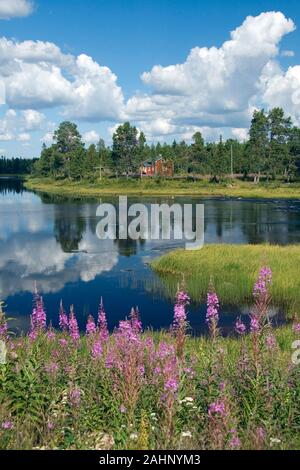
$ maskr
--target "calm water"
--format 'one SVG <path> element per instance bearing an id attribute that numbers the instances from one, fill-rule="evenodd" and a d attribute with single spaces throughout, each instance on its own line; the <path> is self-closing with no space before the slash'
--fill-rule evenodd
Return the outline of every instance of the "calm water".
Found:
<path id="1" fill-rule="evenodd" d="M 16 331 L 27 330 L 32 304 L 32 291 L 35 280 L 43 296 L 48 314 L 56 327 L 60 298 L 64 301 L 65 307 L 74 304 L 82 328 L 89 313 L 96 313 L 100 297 L 104 298 L 110 328 L 114 327 L 120 319 L 128 314 L 132 306 L 139 306 L 143 324 L 155 328 L 168 327 L 172 320 L 172 303 L 169 299 L 162 281 L 148 266 L 150 260 L 181 244 L 177 241 L 146 241 L 142 242 L 99 240 L 95 233 L 97 222 L 96 209 L 100 201 L 71 201 L 38 195 L 23 190 L 21 182 L 0 178 L 0 299 L 5 300 L 7 315 L 15 318 L 13 324 Z M 183 197 L 169 198 L 131 198 L 129 202 L 205 203 L 205 243 L 263 243 L 290 244 L 300 242 L 300 201 L 275 200 L 271 201 L 243 200 L 223 198 L 213 199 Z M 190 314 L 191 325 L 196 333 L 204 331 L 205 306 L 192 306 Z M 237 313 L 245 314 L 247 309 L 223 306 L 222 324 L 225 330 L 231 328 Z M 112 198 L 102 198 L 102 202 L 117 202 Z"/>

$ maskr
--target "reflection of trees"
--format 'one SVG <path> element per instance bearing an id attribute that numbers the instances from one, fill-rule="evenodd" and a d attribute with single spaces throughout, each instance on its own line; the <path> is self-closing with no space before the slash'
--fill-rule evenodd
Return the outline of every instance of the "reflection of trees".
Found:
<path id="1" fill-rule="evenodd" d="M 24 189 L 22 180 L 17 178 L 4 178 L 0 177 L 0 193 L 1 195 L 5 195 L 9 193 L 16 194 L 22 194 Z"/>
<path id="2" fill-rule="evenodd" d="M 54 207 L 54 233 L 56 240 L 60 243 L 61 247 L 64 252 L 68 252 L 75 251 L 79 249 L 79 244 L 83 238 L 83 234 L 86 229 L 86 221 L 84 217 L 81 213 L 81 207 L 76 205 L 71 206 L 69 205 L 60 205 Z"/>

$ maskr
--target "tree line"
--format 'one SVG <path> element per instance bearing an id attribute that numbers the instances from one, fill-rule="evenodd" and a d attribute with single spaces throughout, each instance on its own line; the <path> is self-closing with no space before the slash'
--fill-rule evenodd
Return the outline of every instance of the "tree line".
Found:
<path id="1" fill-rule="evenodd" d="M 37 160 L 38 159 L 25 159 L 17 157 L 18 158 L 12 158 L 10 159 L 3 156 L 0 159 L 0 174 L 11 175 L 21 175 L 30 174 L 33 170 L 34 165 Z"/>
<path id="2" fill-rule="evenodd" d="M 53 139 L 54 143 L 48 148 L 44 143 L 40 157 L 34 165 L 35 174 L 41 176 L 50 176 L 54 178 L 68 178 L 74 180 L 88 179 L 95 180 L 104 175 L 111 176 L 138 175 L 141 163 L 145 161 L 153 162 L 158 157 L 173 161 L 176 175 L 189 176 L 205 175 L 214 181 L 219 181 L 227 175 L 241 175 L 245 178 L 252 177 L 256 183 L 263 177 L 268 180 L 280 177 L 287 181 L 291 181 L 299 175 L 300 167 L 300 129 L 294 126 L 290 117 L 285 115 L 282 108 L 273 108 L 268 112 L 261 110 L 254 111 L 248 139 L 243 142 L 233 139 L 223 140 L 221 135 L 218 143 L 205 142 L 200 131 L 195 133 L 190 144 L 183 141 L 179 142 L 175 140 L 170 144 L 166 143 L 148 144 L 144 133 L 138 131 L 136 127 L 127 122 L 119 126 L 113 135 L 112 147 L 105 146 L 104 139 L 100 139 L 97 145 L 93 144 L 86 148 L 75 123 L 64 121 L 54 133 Z"/>

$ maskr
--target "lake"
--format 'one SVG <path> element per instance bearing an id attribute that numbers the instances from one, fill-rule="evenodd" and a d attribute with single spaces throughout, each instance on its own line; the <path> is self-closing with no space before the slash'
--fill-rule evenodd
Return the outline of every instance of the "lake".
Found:
<path id="1" fill-rule="evenodd" d="M 103 296 L 110 329 L 117 325 L 119 320 L 128 315 L 132 306 L 138 306 L 144 326 L 156 329 L 168 327 L 172 323 L 173 303 L 164 282 L 149 268 L 149 263 L 153 258 L 182 245 L 180 240 L 167 241 L 99 240 L 96 234 L 96 227 L 99 220 L 95 214 L 100 202 L 118 203 L 116 198 L 108 197 L 97 200 L 72 200 L 44 195 L 38 195 L 25 190 L 21 181 L 10 178 L 0 178 L 0 216 L 1 220 L 0 243 L 0 299 L 5 302 L 7 316 L 15 318 L 11 325 L 17 333 L 28 330 L 32 304 L 32 291 L 36 280 L 39 291 L 43 296 L 49 320 L 57 327 L 59 303 L 62 298 L 66 309 L 73 303 L 82 329 L 88 314 L 92 313 L 96 315 L 100 298 Z M 150 203 L 201 203 L 205 205 L 205 243 L 255 243 L 289 244 L 298 243 L 300 239 L 300 200 L 254 200 L 223 198 L 159 197 L 133 197 L 128 199 L 129 203 L 137 202 Z M 205 332 L 205 305 L 191 305 L 189 318 L 194 334 Z M 236 314 L 247 314 L 247 306 L 222 306 L 221 326 L 227 331 L 231 330 Z"/>

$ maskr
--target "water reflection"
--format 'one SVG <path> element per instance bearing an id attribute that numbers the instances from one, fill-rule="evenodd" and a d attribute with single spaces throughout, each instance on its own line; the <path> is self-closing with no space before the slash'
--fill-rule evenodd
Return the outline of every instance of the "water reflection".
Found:
<path id="1" fill-rule="evenodd" d="M 99 201 L 68 200 L 47 195 L 39 196 L 23 190 L 22 183 L 7 179 L 0 179 L 0 216 L 1 220 L 0 243 L 0 298 L 6 301 L 8 313 L 18 318 L 18 329 L 26 328 L 31 307 L 31 292 L 35 280 L 44 297 L 47 308 L 56 324 L 56 314 L 61 297 L 67 306 L 74 303 L 83 324 L 88 313 L 96 312 L 100 296 L 105 297 L 110 315 L 110 326 L 114 326 L 118 320 L 129 312 L 132 305 L 139 305 L 144 323 L 155 328 L 166 327 L 170 324 L 172 316 L 172 292 L 168 292 L 166 285 L 146 265 L 153 257 L 184 243 L 177 240 L 140 241 L 126 240 L 98 240 L 96 233 L 97 220 L 96 211 Z M 205 204 L 205 243 L 260 243 L 267 242 L 281 244 L 298 243 L 300 232 L 300 201 L 269 201 L 220 199 L 178 198 L 133 198 L 128 202 L 163 203 L 183 203 L 197 202 Z M 204 328 L 204 307 L 193 306 L 191 316 L 191 322 L 196 331 Z M 229 306 L 225 310 L 224 322 L 232 327 L 232 311 L 237 309 Z M 102 202 L 118 203 L 116 198 L 103 198 Z"/>

